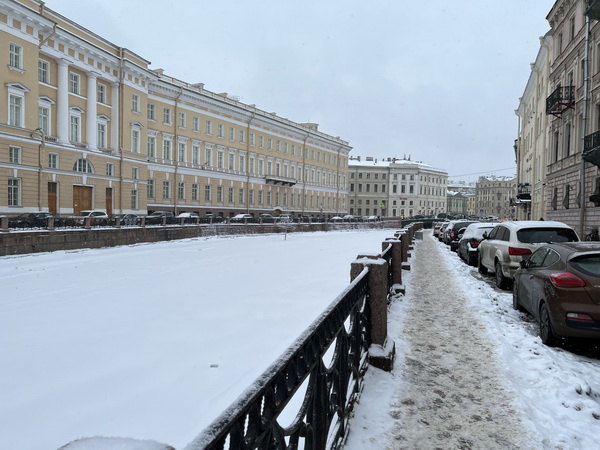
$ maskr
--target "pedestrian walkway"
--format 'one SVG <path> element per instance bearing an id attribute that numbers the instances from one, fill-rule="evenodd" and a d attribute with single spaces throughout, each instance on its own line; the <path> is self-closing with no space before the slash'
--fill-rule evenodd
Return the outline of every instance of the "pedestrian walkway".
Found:
<path id="1" fill-rule="evenodd" d="M 380 432 L 375 434 L 363 429 L 356 432 L 357 436 L 352 436 L 353 427 L 360 427 L 360 409 L 351 422 L 347 450 L 372 448 L 417 450 L 450 449 L 532 449 L 529 443 L 536 442 L 522 424 L 514 408 L 514 397 L 503 380 L 494 352 L 494 343 L 482 324 L 465 303 L 464 294 L 455 280 L 439 245 L 429 232 L 424 232 L 424 241 L 417 241 L 411 260 L 411 271 L 406 283 L 407 297 L 397 301 L 407 302 L 403 306 L 402 327 L 395 327 L 390 323 L 390 338 L 395 340 L 400 351 L 394 365 L 394 373 L 389 375 L 394 383 L 392 393 L 378 392 L 381 406 L 389 397 L 389 423 L 380 426 Z"/>

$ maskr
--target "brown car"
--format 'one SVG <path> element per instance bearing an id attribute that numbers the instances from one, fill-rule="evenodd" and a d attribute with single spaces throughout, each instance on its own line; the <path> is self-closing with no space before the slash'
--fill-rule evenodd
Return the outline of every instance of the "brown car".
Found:
<path id="1" fill-rule="evenodd" d="M 521 261 L 520 268 L 515 273 L 513 288 L 513 308 L 528 311 L 539 323 L 539 332 L 543 343 L 549 346 L 555 345 L 560 337 L 568 337 L 600 339 L 600 243 L 588 242 L 565 242 L 544 244 L 534 251 L 529 259 Z"/>

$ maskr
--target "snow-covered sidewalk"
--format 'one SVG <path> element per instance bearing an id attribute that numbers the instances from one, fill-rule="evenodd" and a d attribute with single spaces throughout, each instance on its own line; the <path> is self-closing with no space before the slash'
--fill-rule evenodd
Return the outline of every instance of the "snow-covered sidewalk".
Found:
<path id="1" fill-rule="evenodd" d="M 432 237 L 431 232 L 425 231 L 423 241 L 417 241 L 411 259 L 411 272 L 403 272 L 407 295 L 391 305 L 388 336 L 396 341 L 397 354 L 393 371 L 388 373 L 372 368 L 367 372 L 364 391 L 351 422 L 345 450 L 392 449 L 548 449 L 598 448 L 593 443 L 600 430 L 600 422 L 594 414 L 599 412 L 597 360 L 584 360 L 574 371 L 586 388 L 571 386 L 572 373 L 566 364 L 558 370 L 554 366 L 566 354 L 567 361 L 573 356 L 562 350 L 544 348 L 530 325 L 515 311 L 510 308 L 511 293 L 497 291 Z M 568 408 L 579 401 L 579 409 Z M 564 378 L 547 380 L 557 375 Z M 552 389 L 546 393 L 541 386 Z"/>

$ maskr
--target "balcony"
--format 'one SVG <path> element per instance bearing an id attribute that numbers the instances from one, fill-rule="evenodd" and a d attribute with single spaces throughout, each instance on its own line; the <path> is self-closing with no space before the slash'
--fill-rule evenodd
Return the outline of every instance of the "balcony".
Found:
<path id="1" fill-rule="evenodd" d="M 518 184 L 517 197 L 516 195 L 517 200 L 521 201 L 522 202 L 530 202 L 531 200 L 531 187 L 529 183 L 524 183 L 522 184 Z"/>
<path id="2" fill-rule="evenodd" d="M 575 100 L 574 91 L 574 86 L 569 86 L 565 87 L 559 87 L 547 98 L 546 103 L 546 114 L 551 114 L 559 118 L 563 112 L 568 109 L 574 107 Z"/>
<path id="3" fill-rule="evenodd" d="M 288 186 L 292 186 L 296 184 L 296 180 L 292 178 L 290 178 L 274 175 L 268 175 L 264 177 L 265 181 L 266 184 L 277 185 Z"/>
<path id="4" fill-rule="evenodd" d="M 586 161 L 600 167 L 600 131 L 597 131 L 584 137 L 584 147 L 583 151 L 582 158 Z"/>
<path id="5" fill-rule="evenodd" d="M 591 20 L 600 20 L 600 0 L 588 0 L 587 5 L 587 7 L 585 13 L 590 19 Z"/>

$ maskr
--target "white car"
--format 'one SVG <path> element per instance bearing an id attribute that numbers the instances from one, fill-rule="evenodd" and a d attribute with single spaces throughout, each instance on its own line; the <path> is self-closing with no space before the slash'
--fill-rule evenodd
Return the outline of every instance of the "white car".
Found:
<path id="1" fill-rule="evenodd" d="M 467 226 L 462 235 L 458 243 L 457 250 L 458 256 L 471 266 L 476 266 L 478 259 L 478 249 L 479 245 L 483 239 L 483 235 L 490 232 L 499 223 L 491 222 L 476 222 Z"/>
<path id="2" fill-rule="evenodd" d="M 511 285 L 516 271 L 520 266 L 520 262 L 523 258 L 527 258 L 542 243 L 552 243 L 579 241 L 578 236 L 572 228 L 562 222 L 552 221 L 506 221 L 495 226 L 479 245 L 478 250 L 478 271 L 483 274 L 489 271 L 495 272 L 497 288 L 506 289 Z"/>

